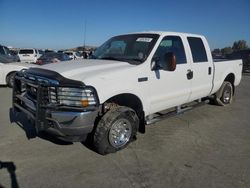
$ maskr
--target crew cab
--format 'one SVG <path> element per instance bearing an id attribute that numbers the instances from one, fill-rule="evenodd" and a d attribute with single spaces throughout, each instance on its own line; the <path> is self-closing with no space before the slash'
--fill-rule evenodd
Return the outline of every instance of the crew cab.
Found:
<path id="1" fill-rule="evenodd" d="M 79 60 L 57 64 L 50 64 L 37 68 L 31 68 L 25 71 L 18 72 L 15 77 L 13 92 L 13 104 L 14 114 L 22 112 L 34 122 L 37 132 L 45 131 L 61 139 L 69 141 L 83 141 L 87 139 L 92 142 L 96 151 L 101 154 L 111 153 L 124 148 L 135 138 L 138 131 L 145 132 L 145 125 L 155 122 L 171 115 L 181 113 L 197 105 L 206 103 L 206 97 L 218 105 L 224 106 L 231 103 L 235 92 L 235 87 L 241 82 L 242 60 L 222 61 L 217 62 L 213 61 L 208 43 L 205 37 L 201 35 L 172 32 L 144 32 L 116 36 L 110 39 L 97 49 L 89 59 Z"/>

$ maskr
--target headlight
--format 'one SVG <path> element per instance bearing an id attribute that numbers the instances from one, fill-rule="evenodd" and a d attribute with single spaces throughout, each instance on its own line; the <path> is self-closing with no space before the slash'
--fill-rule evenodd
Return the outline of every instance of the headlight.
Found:
<path id="1" fill-rule="evenodd" d="M 83 107 L 94 106 L 96 105 L 96 100 L 95 96 L 94 91 L 89 88 L 85 89 L 86 88 L 75 88 L 57 87 L 51 87 L 50 86 L 49 91 L 50 102 L 54 104 L 58 104 L 62 105 L 71 106 Z"/>

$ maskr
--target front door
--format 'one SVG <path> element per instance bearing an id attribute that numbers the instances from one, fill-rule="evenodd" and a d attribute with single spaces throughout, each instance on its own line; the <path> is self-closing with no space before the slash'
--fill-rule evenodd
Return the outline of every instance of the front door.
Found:
<path id="1" fill-rule="evenodd" d="M 149 96 L 150 104 L 150 113 L 154 113 L 157 112 L 186 103 L 191 95 L 191 85 L 192 79 L 187 79 L 187 74 L 190 69 L 190 62 L 188 62 L 186 55 L 181 37 L 177 36 L 165 36 L 162 40 L 159 46 L 154 55 L 153 59 L 157 59 L 157 61 L 161 61 L 161 63 L 167 63 L 164 60 L 164 55 L 169 52 L 173 52 L 175 54 L 177 63 L 176 70 L 174 71 L 167 71 L 160 68 L 154 71 L 150 71 L 150 92 Z"/>

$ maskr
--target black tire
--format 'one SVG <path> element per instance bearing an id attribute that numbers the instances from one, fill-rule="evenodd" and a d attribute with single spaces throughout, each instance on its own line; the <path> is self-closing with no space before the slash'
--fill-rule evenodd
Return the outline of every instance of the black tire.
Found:
<path id="1" fill-rule="evenodd" d="M 233 99 L 233 87 L 231 83 L 227 81 L 224 81 L 221 87 L 217 93 L 216 91 L 215 98 L 215 103 L 220 106 L 225 106 L 231 104 Z"/>
<path id="2" fill-rule="evenodd" d="M 104 155 L 106 154 L 113 153 L 126 147 L 131 141 L 135 139 L 139 124 L 139 119 L 137 115 L 133 109 L 123 106 L 119 106 L 110 110 L 102 117 L 97 126 L 94 134 L 94 138 L 93 142 L 95 150 L 100 154 Z M 117 139 L 118 136 L 121 139 L 125 139 L 120 142 L 115 142 Z M 121 130 L 117 132 L 118 128 L 118 126 Z M 119 135 L 114 135 L 114 133 L 117 134 L 121 134 Z M 128 136 L 129 132 L 131 134 Z M 124 134 L 128 134 L 126 135 L 124 137 Z"/>
<path id="3" fill-rule="evenodd" d="M 13 73 L 9 73 L 6 78 L 6 82 L 8 87 L 13 88 L 14 82 L 14 77 L 16 73 L 17 72 L 11 72 Z"/>

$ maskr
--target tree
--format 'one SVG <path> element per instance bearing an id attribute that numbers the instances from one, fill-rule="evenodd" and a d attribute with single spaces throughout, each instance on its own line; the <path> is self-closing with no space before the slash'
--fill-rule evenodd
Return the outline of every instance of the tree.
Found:
<path id="1" fill-rule="evenodd" d="M 221 53 L 224 55 L 229 54 L 233 52 L 233 49 L 230 47 L 225 47 L 221 49 Z"/>
<path id="2" fill-rule="evenodd" d="M 240 41 L 236 41 L 234 42 L 232 47 L 233 51 L 242 50 L 247 49 L 248 48 L 247 43 L 245 40 L 238 40 Z"/>
<path id="3" fill-rule="evenodd" d="M 214 54 L 220 54 L 221 52 L 222 51 L 218 48 L 216 49 L 215 49 L 211 52 Z"/>

